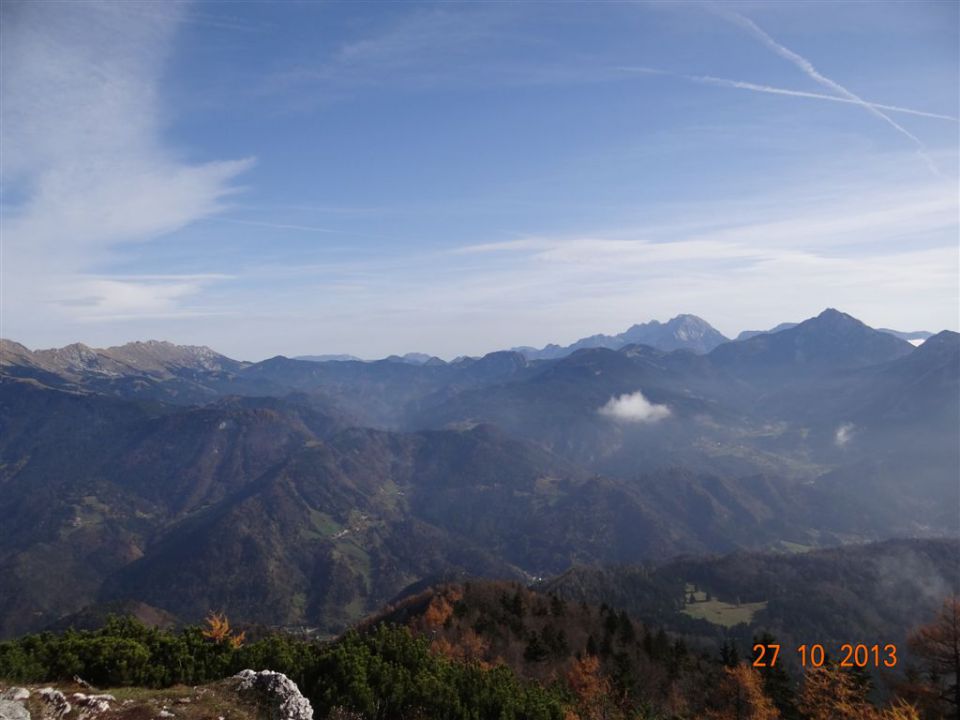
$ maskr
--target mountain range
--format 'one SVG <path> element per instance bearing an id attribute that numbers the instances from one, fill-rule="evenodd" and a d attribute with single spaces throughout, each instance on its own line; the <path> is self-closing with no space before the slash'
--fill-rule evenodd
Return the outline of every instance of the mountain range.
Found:
<path id="1" fill-rule="evenodd" d="M 555 359 L 569 355 L 581 349 L 596 348 L 618 349 L 631 344 L 642 344 L 666 351 L 685 349 L 700 353 L 706 353 L 729 340 L 708 323 L 695 315 L 681 314 L 664 323 L 655 320 L 645 323 L 634 325 L 624 332 L 613 336 L 599 334 L 584 338 L 566 347 L 550 344 L 541 349 L 526 347 L 512 348 L 529 359 Z"/>
<path id="2" fill-rule="evenodd" d="M 618 347 L 584 347 L 552 359 L 509 350 L 450 362 L 384 360 L 323 362 L 277 357 L 255 363 L 236 361 L 207 349 L 147 341 L 98 351 L 81 345 L 35 352 L 9 340 L 0 345 L 0 614 L 0 637 L 36 630 L 92 606 L 140 602 L 189 621 L 221 608 L 240 621 L 337 631 L 409 587 L 453 573 L 526 581 L 555 575 L 576 564 L 660 563 L 680 554 L 827 546 L 901 536 L 957 535 L 960 334 L 944 330 L 917 346 L 832 309 L 792 327 L 714 346 L 708 351 L 666 350 L 635 342 L 643 333 L 691 331 L 686 339 L 710 345 L 712 336 L 686 315 L 656 328 L 643 325 Z"/>
<path id="3" fill-rule="evenodd" d="M 919 345 L 935 333 L 927 331 L 899 331 L 887 328 L 877 328 L 879 332 L 886 333 L 910 342 L 915 345 Z M 788 322 L 784 322 L 768 330 L 745 330 L 738 334 L 736 341 L 745 340 L 758 335 L 775 333 L 796 327 L 799 323 Z"/>
<path id="4" fill-rule="evenodd" d="M 582 349 L 597 348 L 619 349 L 632 344 L 642 344 L 667 352 L 683 348 L 702 355 L 730 340 L 703 319 L 691 314 L 681 314 L 663 323 L 656 320 L 634 325 L 624 332 L 616 335 L 598 334 L 583 338 L 567 346 L 552 344 L 539 348 L 524 346 L 511 348 L 511 352 L 519 353 L 529 360 L 558 359 Z M 445 361 L 429 354 L 412 352 L 401 356 L 392 355 L 385 359 L 413 364 L 440 364 Z M 918 345 L 934 334 L 928 331 L 916 331 L 904 332 L 880 327 L 879 332 L 890 334 Z M 347 354 L 300 355 L 293 359 L 321 362 L 344 361 L 362 361 L 359 357 Z M 768 330 L 744 330 L 736 337 L 736 341 L 745 340 L 758 335 L 775 333 L 795 327 L 798 323 L 784 322 Z M 457 358 L 454 363 L 464 358 Z"/>

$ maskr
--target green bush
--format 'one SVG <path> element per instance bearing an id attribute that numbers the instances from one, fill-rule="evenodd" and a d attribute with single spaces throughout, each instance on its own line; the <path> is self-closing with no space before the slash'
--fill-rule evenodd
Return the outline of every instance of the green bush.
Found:
<path id="1" fill-rule="evenodd" d="M 277 670 L 292 678 L 308 696 L 321 718 L 338 706 L 357 711 L 371 720 L 431 717 L 440 720 L 495 718 L 502 720 L 559 720 L 568 701 L 563 691 L 521 681 L 506 667 L 487 669 L 475 664 L 460 663 L 431 653 L 425 639 L 413 637 L 407 628 L 381 625 L 364 634 L 351 632 L 335 643 L 319 644 L 277 633 L 239 648 L 205 638 L 200 627 L 189 627 L 177 633 L 146 627 L 134 619 L 113 617 L 100 630 L 36 634 L 0 644 L 0 677 L 17 682 L 40 682 L 69 680 L 76 674 L 98 687 L 132 685 L 158 688 L 178 684 L 199 684 L 225 678 L 244 668 Z"/>

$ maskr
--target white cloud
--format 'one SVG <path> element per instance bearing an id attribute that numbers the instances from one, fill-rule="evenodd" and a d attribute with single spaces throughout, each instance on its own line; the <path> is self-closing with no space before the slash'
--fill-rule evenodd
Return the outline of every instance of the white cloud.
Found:
<path id="1" fill-rule="evenodd" d="M 836 429 L 834 441 L 837 446 L 842 448 L 849 443 L 853 436 L 855 428 L 852 423 L 843 423 Z"/>
<path id="2" fill-rule="evenodd" d="M 224 199 L 236 190 L 231 181 L 251 165 L 251 159 L 188 164 L 161 139 L 167 121 L 159 96 L 161 75 L 184 9 L 181 3 L 154 6 L 149 14 L 128 3 L 74 2 L 70 3 L 4 3 L 2 30 L 2 164 L 5 204 L 2 209 L 4 333 L 19 334 L 25 326 L 144 312 L 170 313 L 184 310 L 183 302 L 218 277 L 117 279 L 96 274 L 120 244 L 150 241 L 222 210 Z"/>
<path id="3" fill-rule="evenodd" d="M 624 394 L 618 397 L 611 397 L 609 401 L 598 410 L 600 414 L 621 422 L 642 423 L 656 423 L 672 414 L 668 406 L 650 403 L 643 395 L 640 390 L 631 394 Z"/>
<path id="4" fill-rule="evenodd" d="M 471 52 L 495 42 L 504 33 L 504 24 L 514 16 L 514 8 L 473 5 L 454 8 L 442 6 L 416 10 L 388 23 L 373 22 L 362 38 L 345 43 L 327 57 L 322 56 L 322 47 L 318 47 L 316 57 L 271 76 L 265 89 L 293 91 L 301 103 L 335 99 L 360 89 L 388 85 L 392 88 L 423 88 L 449 85 L 462 86 L 467 75 L 483 75 L 485 63 L 478 63 L 472 59 Z M 304 84 L 320 87 L 321 91 L 303 92 Z"/>

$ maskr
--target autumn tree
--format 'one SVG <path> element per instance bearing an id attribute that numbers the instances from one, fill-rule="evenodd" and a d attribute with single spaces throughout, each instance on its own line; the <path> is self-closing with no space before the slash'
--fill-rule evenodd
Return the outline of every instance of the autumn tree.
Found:
<path id="1" fill-rule="evenodd" d="M 603 675 L 599 660 L 595 655 L 585 654 L 574 662 L 566 677 L 568 685 L 577 698 L 584 713 L 583 717 L 587 720 L 597 720 L 606 716 L 606 707 L 612 691 L 612 687 L 608 679 Z"/>
<path id="2" fill-rule="evenodd" d="M 449 586 L 435 593 L 421 619 L 418 629 L 425 632 L 441 629 L 453 618 L 455 605 L 463 599 L 463 590 L 458 586 Z"/>
<path id="3" fill-rule="evenodd" d="M 870 703 L 866 696 L 867 688 L 852 675 L 836 665 L 807 668 L 798 705 L 802 713 L 810 720 L 921 720 L 915 707 L 903 701 L 899 701 L 884 709 L 879 709 Z"/>
<path id="4" fill-rule="evenodd" d="M 724 667 L 724 675 L 717 688 L 714 703 L 718 707 L 707 715 L 711 720 L 775 720 L 780 717 L 780 713 L 770 698 L 764 693 L 760 674 L 746 663 L 739 663 L 731 667 Z"/>
<path id="5" fill-rule="evenodd" d="M 927 675 L 926 680 L 937 704 L 941 706 L 939 716 L 956 720 L 960 719 L 960 633 L 960 597 L 954 596 L 947 599 L 932 622 L 917 629 L 909 638 L 909 644 L 914 653 L 923 661 Z"/>
<path id="6" fill-rule="evenodd" d="M 880 713 L 879 717 L 883 720 L 920 720 L 920 716 L 916 708 L 912 705 L 903 701 L 898 701 L 893 705 Z"/>
<path id="7" fill-rule="evenodd" d="M 234 633 L 231 628 L 228 618 L 225 614 L 211 612 L 206 619 L 207 627 L 202 631 L 202 635 L 207 638 L 218 644 L 224 644 L 236 649 L 240 648 L 243 644 L 245 640 L 245 630 L 238 633 Z"/>
<path id="8" fill-rule="evenodd" d="M 798 704 L 800 710 L 810 720 L 864 720 L 872 709 L 862 691 L 849 675 L 836 665 L 824 665 L 820 667 L 808 667 L 805 673 L 804 681 Z"/>
<path id="9" fill-rule="evenodd" d="M 474 662 L 483 668 L 488 668 L 495 664 L 486 659 L 489 652 L 489 641 L 477 634 L 472 628 L 467 628 L 454 643 L 442 636 L 432 639 L 430 647 L 432 652 L 440 654 L 457 661 Z"/>

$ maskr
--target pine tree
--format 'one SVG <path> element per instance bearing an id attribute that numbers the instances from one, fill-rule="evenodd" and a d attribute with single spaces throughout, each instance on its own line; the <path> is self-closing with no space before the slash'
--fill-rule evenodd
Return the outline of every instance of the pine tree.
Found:
<path id="1" fill-rule="evenodd" d="M 781 662 L 758 669 L 763 680 L 764 691 L 775 704 L 784 720 L 799 720 L 799 714 L 796 707 L 796 695 L 795 684 Z M 760 644 L 767 646 L 778 644 L 776 638 L 767 631 L 753 638 L 753 645 Z"/>

